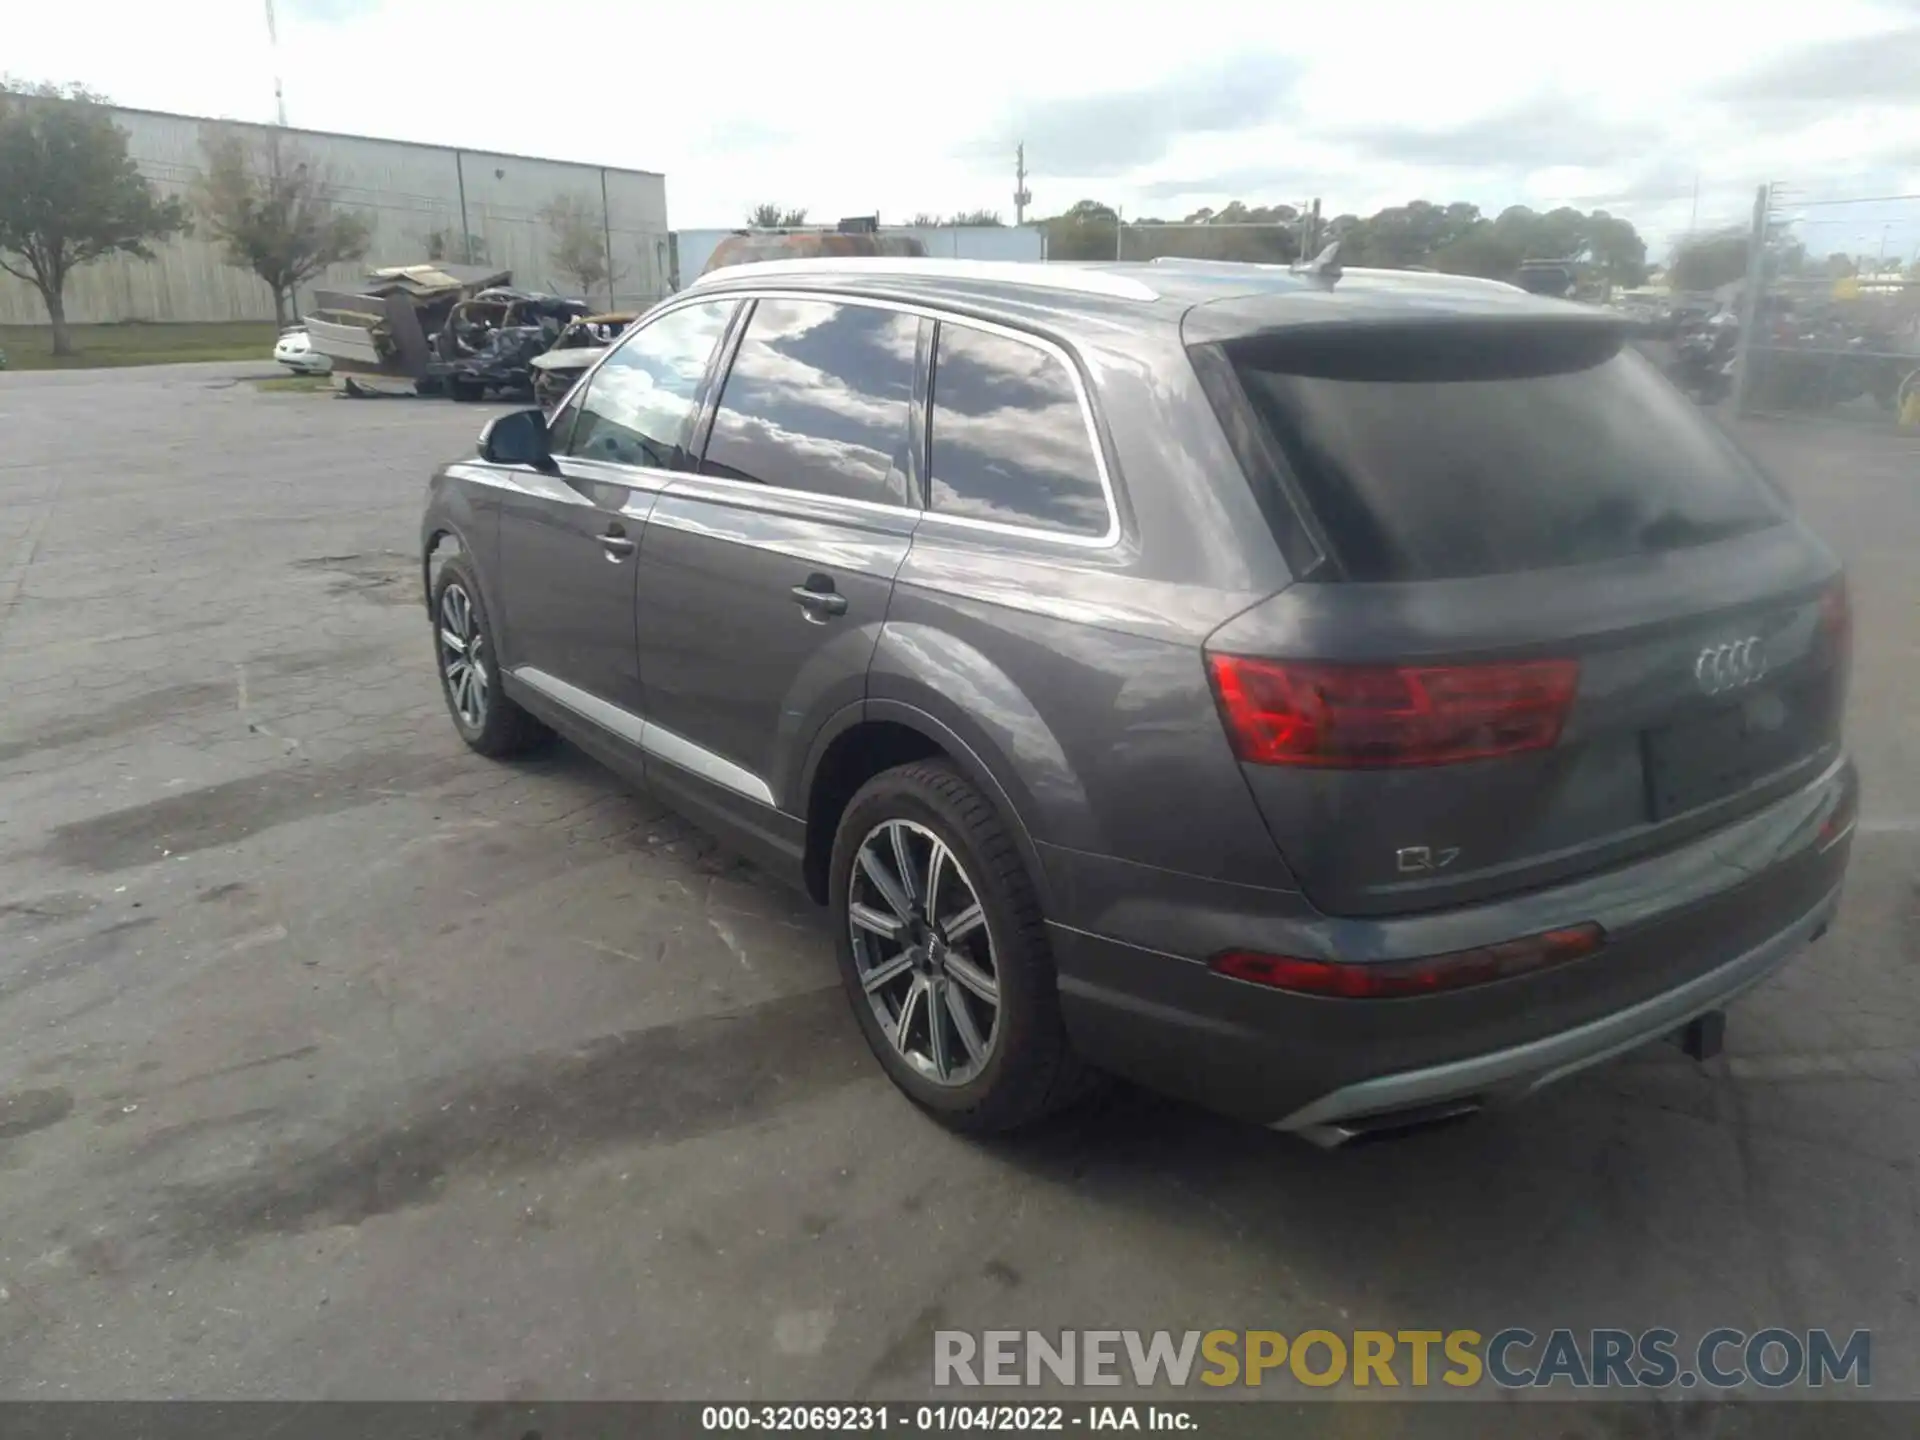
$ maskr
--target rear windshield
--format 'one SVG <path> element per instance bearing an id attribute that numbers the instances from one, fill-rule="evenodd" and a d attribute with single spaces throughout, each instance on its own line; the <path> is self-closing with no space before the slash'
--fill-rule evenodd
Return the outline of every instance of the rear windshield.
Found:
<path id="1" fill-rule="evenodd" d="M 1558 567 L 1706 544 L 1780 522 L 1786 512 L 1779 496 L 1725 436 L 1614 331 L 1598 326 L 1518 328 L 1508 326 L 1428 326 L 1259 337 L 1227 347 L 1246 391 L 1286 457 L 1350 579 L 1386 581 L 1453 578 Z"/>

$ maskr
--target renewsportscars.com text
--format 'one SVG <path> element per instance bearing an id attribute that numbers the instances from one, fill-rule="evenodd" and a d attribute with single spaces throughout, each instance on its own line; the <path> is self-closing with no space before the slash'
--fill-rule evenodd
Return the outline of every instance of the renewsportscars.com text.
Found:
<path id="1" fill-rule="evenodd" d="M 1270 1384 L 1424 1389 L 1432 1386 L 1579 1389 L 1691 1388 L 1871 1386 L 1871 1331 L 1853 1330 L 1840 1339 L 1827 1330 L 1714 1328 L 1687 1344 L 1674 1329 L 1553 1329 L 1542 1334 L 1514 1326 L 1485 1335 L 1475 1330 L 1236 1331 L 936 1331 L 932 1382 L 936 1387 L 1075 1386 L 1259 1387 Z"/>

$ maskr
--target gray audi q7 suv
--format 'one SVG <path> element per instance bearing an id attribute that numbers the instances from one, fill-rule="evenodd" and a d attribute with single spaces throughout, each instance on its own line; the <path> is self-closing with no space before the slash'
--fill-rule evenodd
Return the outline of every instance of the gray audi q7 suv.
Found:
<path id="1" fill-rule="evenodd" d="M 455 726 L 477 752 L 504 757 L 559 733 L 659 793 L 827 907 L 851 1006 L 878 1060 L 905 1094 L 950 1125 L 984 1131 L 1032 1121 L 1112 1072 L 1323 1143 L 1464 1114 L 1677 1030 L 1713 1034 L 1723 1006 L 1823 931 L 1837 906 L 1857 803 L 1840 735 L 1851 622 L 1841 569 L 1763 474 L 1627 343 L 1618 318 L 1495 283 L 1420 273 L 1198 264 L 1081 267 L 874 259 L 771 262 L 716 271 L 643 317 L 552 414 L 509 413 L 431 483 L 422 539 L 438 669 Z"/>

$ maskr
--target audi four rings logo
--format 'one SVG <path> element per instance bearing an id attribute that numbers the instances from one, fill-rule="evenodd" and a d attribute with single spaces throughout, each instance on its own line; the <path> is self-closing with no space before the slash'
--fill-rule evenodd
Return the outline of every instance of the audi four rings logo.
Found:
<path id="1" fill-rule="evenodd" d="M 1709 647 L 1699 652 L 1693 671 L 1701 688 L 1708 695 L 1719 694 L 1753 684 L 1767 672 L 1767 657 L 1764 643 L 1758 635 Z"/>

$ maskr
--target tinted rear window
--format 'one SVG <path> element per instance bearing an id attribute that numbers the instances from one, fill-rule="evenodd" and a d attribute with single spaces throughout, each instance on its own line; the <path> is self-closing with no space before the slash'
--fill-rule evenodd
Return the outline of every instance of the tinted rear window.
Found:
<path id="1" fill-rule="evenodd" d="M 1785 513 L 1776 493 L 1722 433 L 1613 332 L 1596 327 L 1433 327 L 1268 337 L 1231 344 L 1229 351 L 1252 404 L 1284 452 L 1350 579 L 1383 581 L 1452 578 L 1566 566 L 1709 543 L 1777 523 Z"/>

